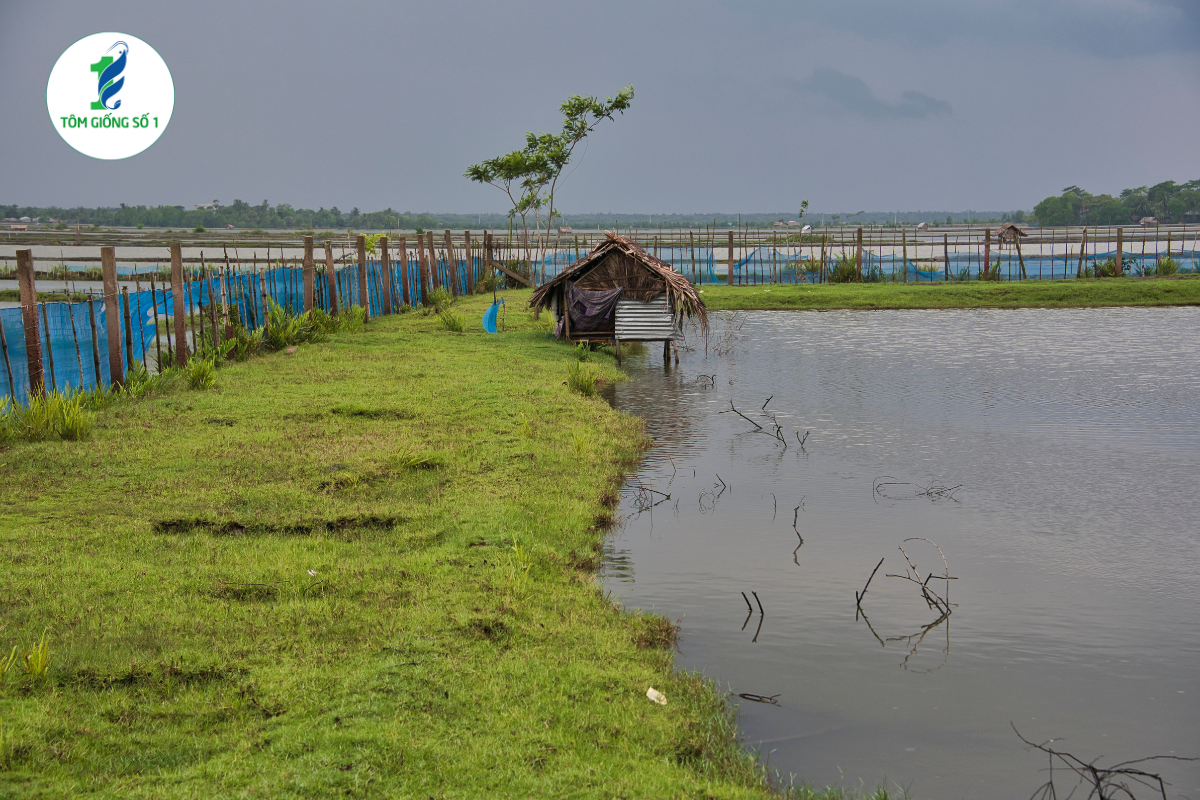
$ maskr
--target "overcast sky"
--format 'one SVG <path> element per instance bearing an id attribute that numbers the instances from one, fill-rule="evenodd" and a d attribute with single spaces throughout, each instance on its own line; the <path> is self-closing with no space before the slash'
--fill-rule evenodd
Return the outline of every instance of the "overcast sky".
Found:
<path id="1" fill-rule="evenodd" d="M 559 103 L 570 94 L 610 94 L 632 82 L 637 95 L 627 115 L 600 127 L 560 196 L 560 208 L 572 212 L 758 212 L 793 209 L 806 197 L 816 211 L 1027 209 L 1072 183 L 1098 193 L 1167 180 L 1200 178 L 1200 0 L 957 0 L 574 2 L 268 2 L 211 0 L 201 3 L 0 0 L 0 107 L 3 119 L 0 203 L 43 205 L 192 204 L 218 199 L 328 207 L 465 213 L 506 209 L 502 194 L 461 177 L 467 165 L 521 146 L 525 130 L 557 130 Z M 60 53 L 77 39 L 99 31 L 121 31 L 144 39 L 160 53 L 173 73 L 176 95 L 173 121 L 154 147 L 126 161 L 98 162 L 73 151 L 52 128 L 44 100 L 47 78 Z"/>

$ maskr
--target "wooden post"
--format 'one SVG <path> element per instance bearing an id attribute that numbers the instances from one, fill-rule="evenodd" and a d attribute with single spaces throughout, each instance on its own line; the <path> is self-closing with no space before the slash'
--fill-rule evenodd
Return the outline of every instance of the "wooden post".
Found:
<path id="1" fill-rule="evenodd" d="M 1021 237 L 1018 231 L 1015 236 L 1015 244 L 1018 254 L 1020 269 L 1020 276 L 1022 280 L 1027 279 L 1026 269 L 1024 264 L 1020 241 Z"/>
<path id="2" fill-rule="evenodd" d="M 464 242 L 464 249 L 466 261 L 467 279 L 467 293 L 472 296 L 475 292 L 475 277 L 474 262 L 471 247 L 470 231 L 465 229 L 463 234 Z"/>
<path id="3" fill-rule="evenodd" d="M 16 251 L 19 290 L 29 377 L 29 390 L 31 394 L 45 395 L 45 379 L 43 368 L 37 307 L 35 279 L 31 248 Z M 16 398 L 14 389 L 14 403 Z"/>
<path id="4" fill-rule="evenodd" d="M 907 284 L 907 244 L 906 229 L 902 228 L 901 230 L 902 234 L 902 255 L 903 269 L 902 282 Z M 893 247 L 894 245 L 894 238 L 893 240 Z"/>
<path id="5" fill-rule="evenodd" d="M 98 336 L 98 330 L 93 297 L 89 293 L 88 302 L 88 311 L 91 334 L 92 357 L 94 370 L 95 384 L 98 388 L 102 385 Z"/>
<path id="6" fill-rule="evenodd" d="M 103 297 L 106 319 L 106 326 L 111 384 L 120 385 L 124 384 L 124 375 L 122 369 L 122 363 L 120 337 L 120 321 L 119 317 L 117 279 L 115 259 L 115 248 L 111 246 L 101 247 L 102 276 L 103 280 Z"/>
<path id="7" fill-rule="evenodd" d="M 331 240 L 326 239 L 324 243 L 325 249 L 326 274 L 327 280 L 330 313 L 336 316 L 339 312 L 337 279 Z"/>
<path id="8" fill-rule="evenodd" d="M 1122 276 L 1123 270 L 1123 227 L 1118 224 L 1117 230 L 1116 262 L 1115 275 L 1118 277 Z"/>
<path id="9" fill-rule="evenodd" d="M 1077 270 L 1077 278 L 1083 278 L 1083 268 L 1086 249 L 1087 235 L 1086 225 L 1082 231 L 1081 242 L 1081 246 Z"/>
<path id="10" fill-rule="evenodd" d="M 183 271 L 180 242 L 171 242 L 170 247 L 171 269 L 171 280 L 173 299 L 173 316 L 175 335 L 175 365 L 181 367 L 185 365 L 187 360 L 185 297 L 184 290 Z"/>
<path id="11" fill-rule="evenodd" d="M 827 239 L 827 235 L 823 233 L 821 237 L 821 250 L 819 270 L 819 279 L 823 282 L 828 282 L 828 278 L 826 266 Z"/>
<path id="12" fill-rule="evenodd" d="M 441 277 L 438 268 L 437 256 L 434 245 L 434 240 L 432 231 L 428 231 L 425 237 L 425 241 L 427 264 L 427 268 L 431 277 L 431 287 L 436 289 L 441 287 Z"/>
<path id="13" fill-rule="evenodd" d="M 406 237 L 401 235 L 398 240 L 398 253 L 400 260 L 401 298 L 404 304 L 411 307 L 412 305 L 410 294 L 409 265 Z"/>
<path id="14" fill-rule="evenodd" d="M 221 281 L 221 296 L 223 311 L 223 335 L 226 341 L 234 336 L 234 329 L 230 315 L 230 307 L 233 296 L 230 290 L 230 284 L 233 274 L 226 246 L 224 250 L 225 266 Z M 168 336 L 168 348 L 170 348 L 170 340 Z"/>
<path id="15" fill-rule="evenodd" d="M 692 278 L 691 282 L 695 285 L 697 284 L 697 276 L 695 252 L 695 248 L 694 233 L 689 229 L 689 244 Z"/>
<path id="16" fill-rule="evenodd" d="M 45 301 L 40 304 L 42 317 L 42 326 L 46 341 L 46 352 L 48 372 L 50 380 L 50 386 L 52 391 L 57 391 L 52 345 L 49 328 L 48 314 Z"/>
<path id="17" fill-rule="evenodd" d="M 733 285 L 734 269 L 734 233 L 731 229 L 728 233 L 727 284 L 728 285 Z"/>
<path id="18" fill-rule="evenodd" d="M 123 319 L 125 331 L 125 345 L 126 353 L 125 366 L 127 371 L 133 371 L 133 342 L 128 287 L 121 287 L 121 295 L 123 310 Z"/>
<path id="19" fill-rule="evenodd" d="M 991 242 L 991 228 L 985 228 L 984 249 L 984 256 L 985 278 L 990 280 L 992 265 L 990 264 Z"/>
<path id="20" fill-rule="evenodd" d="M 366 249 L 365 235 L 357 235 L 358 276 L 359 296 L 360 303 L 366 311 L 366 318 L 370 319 L 370 307 L 367 274 Z"/>
<path id="21" fill-rule="evenodd" d="M 315 285 L 315 271 L 313 249 L 313 236 L 304 236 L 304 252 L 302 269 L 303 279 L 303 309 L 306 313 L 314 308 Z"/>
<path id="22" fill-rule="evenodd" d="M 381 278 L 383 298 L 382 307 L 384 316 L 393 314 L 392 303 L 392 278 L 388 240 L 386 236 L 381 236 L 378 241 L 381 260 Z"/>
<path id="23" fill-rule="evenodd" d="M 944 234 L 943 237 L 944 254 L 945 268 L 945 280 L 950 281 L 950 262 L 948 246 L 948 235 Z"/>
<path id="24" fill-rule="evenodd" d="M 455 254 L 450 230 L 446 229 L 444 233 L 444 237 L 447 267 L 447 273 L 450 292 L 452 298 L 457 297 L 459 293 L 459 283 L 457 273 Z"/>
<path id="25" fill-rule="evenodd" d="M 862 272 L 863 254 L 863 228 L 858 226 L 856 236 L 856 263 L 857 279 L 860 283 L 863 278 Z"/>

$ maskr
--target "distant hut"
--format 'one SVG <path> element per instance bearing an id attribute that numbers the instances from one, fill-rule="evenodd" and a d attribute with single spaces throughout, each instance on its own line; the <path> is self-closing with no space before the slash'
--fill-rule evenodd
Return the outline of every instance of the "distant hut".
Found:
<path id="1" fill-rule="evenodd" d="M 1019 237 L 1025 237 L 1029 235 L 1016 225 L 1012 223 L 1004 223 L 996 232 L 998 241 L 1002 244 L 1015 244 Z"/>
<path id="2" fill-rule="evenodd" d="M 1159 222 L 1156 218 L 1151 216 L 1149 216 L 1140 218 L 1139 224 L 1143 227 L 1159 227 Z"/>
<path id="3" fill-rule="evenodd" d="M 805 224 L 801 229 L 801 234 L 810 234 L 813 230 L 811 224 Z"/>
<path id="4" fill-rule="evenodd" d="M 677 338 L 684 319 L 694 319 L 706 330 L 708 323 L 706 309 L 696 290 L 686 278 L 627 238 L 607 231 L 606 239 L 590 252 L 533 292 L 529 305 L 536 310 L 549 309 L 558 321 L 556 335 L 569 341 L 603 342 L 608 343 L 662 341 L 668 344 Z"/>
<path id="5" fill-rule="evenodd" d="M 916 227 L 917 230 L 928 230 L 930 225 L 926 222 L 920 222 Z"/>

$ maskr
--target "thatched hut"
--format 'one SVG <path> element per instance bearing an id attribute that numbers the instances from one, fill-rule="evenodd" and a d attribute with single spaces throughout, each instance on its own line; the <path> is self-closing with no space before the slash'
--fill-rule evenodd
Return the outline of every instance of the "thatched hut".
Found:
<path id="1" fill-rule="evenodd" d="M 706 309 L 696 290 L 684 276 L 674 271 L 669 264 L 651 255 L 629 239 L 607 231 L 605 240 L 555 278 L 539 287 L 530 298 L 530 306 L 536 310 L 549 309 L 558 321 L 557 335 L 570 341 L 604 342 L 608 343 L 660 341 L 670 342 L 677 338 L 684 319 L 694 319 L 706 330 L 708 323 Z"/>
<path id="2" fill-rule="evenodd" d="M 1002 244 L 1007 243 L 1015 244 L 1019 237 L 1025 237 L 1029 235 L 1026 232 L 1016 225 L 1012 223 L 1004 223 L 996 232 L 998 241 Z"/>

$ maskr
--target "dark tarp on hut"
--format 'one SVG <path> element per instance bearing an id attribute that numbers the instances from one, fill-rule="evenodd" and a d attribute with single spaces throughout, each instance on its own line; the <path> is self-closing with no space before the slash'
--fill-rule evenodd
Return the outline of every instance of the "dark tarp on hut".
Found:
<path id="1" fill-rule="evenodd" d="M 618 338 L 621 316 L 665 314 L 668 328 L 678 329 L 686 318 L 694 319 L 706 330 L 708 323 L 706 309 L 696 290 L 686 278 L 627 238 L 608 232 L 606 238 L 593 250 L 536 290 L 530 300 L 530 306 L 536 310 L 550 309 L 558 321 L 558 335 L 571 339 L 610 340 Z M 654 340 L 674 336 L 653 333 L 643 338 Z M 635 334 L 621 337 L 634 340 L 644 337 Z"/>

